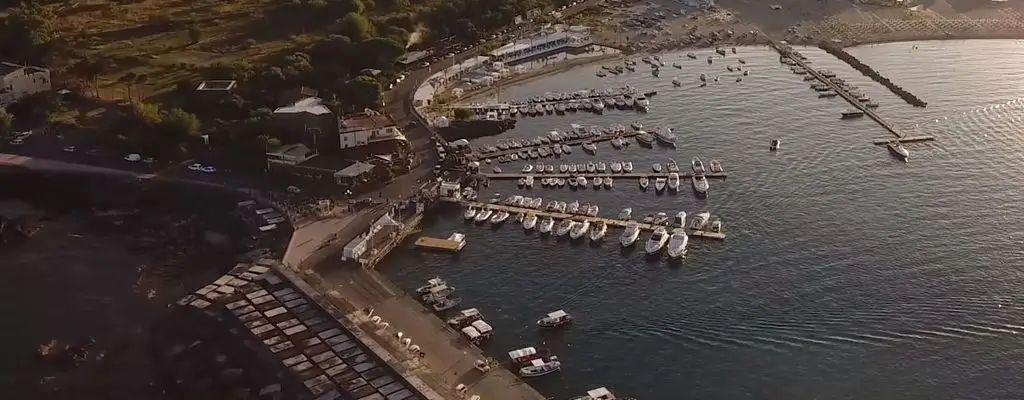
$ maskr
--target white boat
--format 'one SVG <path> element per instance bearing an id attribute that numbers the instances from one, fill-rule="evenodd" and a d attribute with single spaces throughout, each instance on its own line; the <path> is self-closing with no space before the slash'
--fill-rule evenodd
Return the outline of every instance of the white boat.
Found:
<path id="1" fill-rule="evenodd" d="M 607 164 L 603 162 L 598 162 L 596 166 L 596 171 L 600 173 L 602 173 L 606 172 L 607 168 Z"/>
<path id="2" fill-rule="evenodd" d="M 604 387 L 600 387 L 595 389 L 589 390 L 585 396 L 576 397 L 570 400 L 619 400 L 611 391 Z"/>
<path id="3" fill-rule="evenodd" d="M 635 99 L 634 106 L 638 111 L 645 112 L 649 111 L 650 107 L 650 102 L 646 97 L 642 95 L 638 95 Z"/>
<path id="4" fill-rule="evenodd" d="M 596 221 L 593 225 L 590 230 L 590 239 L 593 241 L 597 241 L 602 239 L 605 235 L 607 231 L 607 225 L 602 221 Z"/>
<path id="5" fill-rule="evenodd" d="M 534 229 L 537 224 L 538 220 L 537 216 L 533 214 L 529 214 L 523 219 L 522 226 L 525 230 L 530 230 Z"/>
<path id="6" fill-rule="evenodd" d="M 599 207 L 596 205 L 591 204 L 588 208 L 586 212 L 587 215 L 592 217 L 596 217 L 599 213 Z"/>
<path id="7" fill-rule="evenodd" d="M 559 172 L 563 174 L 567 173 L 569 169 L 567 164 L 561 164 L 559 167 Z"/>
<path id="8" fill-rule="evenodd" d="M 454 232 L 446 239 L 457 244 L 456 251 L 461 251 L 466 245 L 466 238 L 464 234 L 456 232 Z"/>
<path id="9" fill-rule="evenodd" d="M 532 188 L 534 184 L 535 180 L 533 176 L 526 176 L 525 179 L 525 187 L 528 188 Z"/>
<path id="10" fill-rule="evenodd" d="M 681 211 L 675 215 L 672 222 L 673 226 L 679 227 L 680 228 L 684 228 L 686 227 L 686 223 L 685 223 L 687 215 L 685 211 Z"/>
<path id="11" fill-rule="evenodd" d="M 620 243 L 623 247 L 629 247 L 633 245 L 638 240 L 640 233 L 640 229 L 638 224 L 634 223 L 629 223 L 626 227 L 619 239 Z"/>
<path id="12" fill-rule="evenodd" d="M 666 253 L 671 258 L 679 258 L 685 255 L 688 242 L 688 236 L 685 232 L 685 230 L 680 228 L 681 229 L 675 229 L 669 238 L 666 247 Z"/>
<path id="13" fill-rule="evenodd" d="M 709 189 L 709 185 L 708 181 L 704 175 L 694 175 L 691 179 L 692 185 L 695 192 L 699 195 L 706 195 Z"/>
<path id="14" fill-rule="evenodd" d="M 584 177 L 580 176 L 582 177 L 577 177 L 577 182 L 578 186 L 582 187 L 586 187 L 588 182 L 587 181 L 586 177 Z"/>
<path id="15" fill-rule="evenodd" d="M 530 365 L 521 368 L 519 372 L 522 377 L 538 377 L 547 375 L 556 372 L 560 370 L 560 363 L 555 355 L 553 356 L 546 362 L 541 359 L 532 360 Z"/>
<path id="16" fill-rule="evenodd" d="M 665 128 L 657 128 L 654 133 L 656 139 L 663 143 L 671 145 L 675 145 L 677 138 L 673 132 L 671 128 Z"/>
<path id="17" fill-rule="evenodd" d="M 454 287 L 448 286 L 446 281 L 438 277 L 427 280 L 426 284 L 416 289 L 416 292 L 421 295 L 430 293 L 438 288 L 447 288 L 454 291 Z"/>
<path id="18" fill-rule="evenodd" d="M 492 217 L 493 213 L 493 211 L 489 209 L 484 209 L 477 213 L 476 217 L 474 219 L 475 222 L 484 222 L 488 220 Z"/>
<path id="19" fill-rule="evenodd" d="M 710 225 L 710 230 L 715 233 L 721 233 L 722 229 L 722 224 L 721 220 L 716 220 Z"/>
<path id="20" fill-rule="evenodd" d="M 661 172 L 663 168 L 661 164 L 659 163 L 654 163 L 652 166 L 653 173 L 654 172 L 659 173 Z"/>
<path id="21" fill-rule="evenodd" d="M 640 132 L 643 128 L 643 124 L 639 121 L 634 121 L 631 123 L 631 127 L 635 130 Z"/>
<path id="22" fill-rule="evenodd" d="M 675 160 L 671 158 L 669 158 L 666 163 L 666 167 L 668 172 L 680 172 L 679 167 Z"/>
<path id="23" fill-rule="evenodd" d="M 566 184 L 566 180 L 563 178 L 557 178 L 556 181 L 556 186 L 561 187 L 565 185 Z"/>
<path id="24" fill-rule="evenodd" d="M 613 162 L 610 166 L 611 171 L 614 173 L 620 173 L 622 170 L 622 164 L 619 162 Z"/>
<path id="25" fill-rule="evenodd" d="M 536 321 L 536 324 L 542 328 L 557 328 L 572 323 L 572 316 L 560 309 L 549 313 L 544 317 Z"/>
<path id="26" fill-rule="evenodd" d="M 465 212 L 464 214 L 464 218 L 465 220 L 469 220 L 473 219 L 476 215 L 478 211 L 476 208 L 472 207 L 468 207 Z"/>
<path id="27" fill-rule="evenodd" d="M 538 228 L 538 231 L 543 234 L 547 234 L 552 232 L 555 223 L 553 219 L 549 217 L 541 220 Z"/>
<path id="28" fill-rule="evenodd" d="M 630 208 L 624 208 L 619 213 L 617 218 L 621 220 L 630 220 L 631 218 L 632 209 Z"/>
<path id="29" fill-rule="evenodd" d="M 613 178 L 611 177 L 605 177 L 604 180 L 604 185 L 606 189 L 611 189 L 613 186 Z"/>
<path id="30" fill-rule="evenodd" d="M 776 151 L 780 148 L 781 144 L 780 140 L 774 139 L 776 140 L 772 140 L 770 144 L 770 150 L 772 151 Z"/>
<path id="31" fill-rule="evenodd" d="M 594 112 L 599 113 L 603 113 L 604 107 L 605 109 L 604 102 L 599 98 L 595 98 L 591 100 L 591 108 Z"/>
<path id="32" fill-rule="evenodd" d="M 555 230 L 555 236 L 564 236 L 568 234 L 576 224 L 576 222 L 570 219 L 566 219 L 559 222 Z"/>
<path id="33" fill-rule="evenodd" d="M 588 220 L 584 220 L 575 224 L 570 231 L 569 235 L 571 239 L 578 239 L 584 236 L 589 230 L 590 226 L 590 222 Z"/>
<path id="34" fill-rule="evenodd" d="M 699 230 L 703 228 L 708 222 L 710 218 L 710 212 L 701 212 L 703 213 L 696 214 L 692 220 L 690 224 L 690 229 Z"/>
<path id="35" fill-rule="evenodd" d="M 524 173 L 528 173 L 532 172 L 534 167 L 533 166 L 532 164 L 527 164 L 522 168 L 522 172 Z"/>
<path id="36" fill-rule="evenodd" d="M 631 173 L 633 170 L 633 165 L 631 161 L 624 162 L 622 167 L 624 172 L 627 173 Z"/>
<path id="37" fill-rule="evenodd" d="M 668 240 L 668 234 L 665 228 L 659 227 L 653 231 L 645 245 L 645 249 L 646 253 L 651 254 L 657 253 L 659 251 L 663 248 Z"/>
<path id="38" fill-rule="evenodd" d="M 673 172 L 668 175 L 667 186 L 670 190 L 674 191 L 678 191 L 680 182 L 680 178 L 678 173 Z"/>
<path id="39" fill-rule="evenodd" d="M 676 87 L 680 87 L 681 85 L 681 81 L 677 78 L 673 78 L 672 80 L 672 84 Z"/>
<path id="40" fill-rule="evenodd" d="M 706 171 L 702 161 L 697 157 L 696 157 L 692 159 L 691 164 L 692 169 L 695 174 L 702 174 L 706 173 Z"/>
<path id="41" fill-rule="evenodd" d="M 904 161 L 907 161 L 909 158 L 909 151 L 898 141 L 894 140 L 887 143 L 887 148 L 895 155 Z"/>
<path id="42" fill-rule="evenodd" d="M 597 168 L 595 163 L 593 162 L 588 162 L 586 166 L 586 171 L 590 173 L 592 173 L 596 172 Z"/>
<path id="43" fill-rule="evenodd" d="M 724 169 L 719 160 L 713 159 L 710 162 L 710 171 L 713 173 L 720 173 L 724 172 Z"/>
<path id="44" fill-rule="evenodd" d="M 594 179 L 593 177 L 593 185 L 595 189 L 599 189 L 603 184 L 603 178 L 599 177 L 595 177 Z"/>
<path id="45" fill-rule="evenodd" d="M 640 179 L 639 177 L 639 185 L 641 189 L 645 191 L 648 189 L 649 185 L 649 178 L 645 177 L 641 177 Z"/>
<path id="46" fill-rule="evenodd" d="M 498 212 L 494 214 L 490 221 L 493 224 L 499 224 L 505 222 L 509 218 L 510 214 L 508 211 L 503 210 L 499 210 Z"/>
<path id="47" fill-rule="evenodd" d="M 568 185 L 572 188 L 573 188 L 577 187 L 578 183 L 578 178 L 574 177 L 569 177 L 567 181 Z"/>
<path id="48" fill-rule="evenodd" d="M 578 212 L 580 207 L 580 203 L 578 201 L 574 201 L 568 205 L 566 211 L 567 213 L 574 214 Z"/>
<path id="49" fill-rule="evenodd" d="M 667 183 L 667 179 L 663 177 L 657 177 L 655 181 L 655 188 L 657 192 L 662 192 L 665 188 Z"/>
<path id="50" fill-rule="evenodd" d="M 540 197 L 533 199 L 529 206 L 530 208 L 539 209 L 543 203 L 543 199 Z"/>
<path id="51" fill-rule="evenodd" d="M 592 154 L 596 154 L 597 150 L 597 146 L 593 143 L 588 141 L 589 142 L 584 142 L 582 145 L 583 150 L 584 150 Z"/>
<path id="52" fill-rule="evenodd" d="M 435 312 L 440 312 L 448 310 L 457 307 L 461 302 L 461 298 L 443 298 L 435 302 L 432 306 Z"/>
<path id="53" fill-rule="evenodd" d="M 457 329 L 463 327 L 467 326 L 472 323 L 483 318 L 482 313 L 476 308 L 463 309 L 455 316 L 446 320 L 447 324 Z"/>
<path id="54" fill-rule="evenodd" d="M 651 223 L 655 224 L 656 225 L 667 225 L 669 221 L 669 218 L 667 214 L 663 212 L 658 212 L 658 213 L 654 215 Z"/>

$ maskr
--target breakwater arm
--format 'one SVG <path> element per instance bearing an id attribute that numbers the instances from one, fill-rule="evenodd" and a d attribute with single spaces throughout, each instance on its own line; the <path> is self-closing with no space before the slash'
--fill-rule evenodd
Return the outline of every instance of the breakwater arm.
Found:
<path id="1" fill-rule="evenodd" d="M 887 88 L 893 93 L 908 103 L 916 107 L 926 107 L 927 103 L 908 91 L 883 76 L 878 72 L 841 48 L 833 45 L 825 44 L 819 46 L 821 49 L 843 61 L 866 76 L 881 84 Z"/>

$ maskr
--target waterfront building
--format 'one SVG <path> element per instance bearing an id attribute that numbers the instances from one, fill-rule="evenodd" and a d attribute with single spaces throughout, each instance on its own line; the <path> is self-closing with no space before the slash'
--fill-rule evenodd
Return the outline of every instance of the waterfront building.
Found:
<path id="1" fill-rule="evenodd" d="M 364 146 L 376 143 L 392 141 L 408 141 L 404 135 L 393 120 L 387 116 L 376 113 L 366 112 L 345 117 L 341 122 L 339 130 L 339 144 L 341 149 L 346 149 Z"/>
<path id="2" fill-rule="evenodd" d="M 578 26 L 554 25 L 542 29 L 538 32 L 526 37 L 519 38 L 488 53 L 489 60 L 493 63 L 502 63 L 506 65 L 511 65 L 554 53 L 578 50 L 585 48 L 593 44 L 588 27 Z"/>

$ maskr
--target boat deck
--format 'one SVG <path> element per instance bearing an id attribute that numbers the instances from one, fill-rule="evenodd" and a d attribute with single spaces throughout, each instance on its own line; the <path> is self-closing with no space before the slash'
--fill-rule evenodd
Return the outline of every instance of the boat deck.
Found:
<path id="1" fill-rule="evenodd" d="M 496 204 L 464 201 L 463 204 L 470 206 L 489 209 L 497 211 L 502 210 L 515 214 L 533 214 L 539 217 L 549 217 L 558 220 L 569 218 L 579 220 L 598 221 L 602 221 L 610 227 L 616 227 L 623 228 L 632 223 L 636 223 L 638 227 L 645 231 L 652 231 L 660 227 L 664 227 L 670 231 L 675 228 L 661 225 L 649 224 L 634 220 L 628 221 L 617 219 L 598 216 L 594 217 L 541 210 L 529 208 Z M 726 236 L 724 232 L 712 232 L 706 229 L 696 230 L 687 227 L 686 230 L 691 237 L 697 237 L 718 240 L 725 240 Z M 713 215 L 709 222 L 715 219 Z"/>
<path id="2" fill-rule="evenodd" d="M 543 178 L 559 178 L 584 177 L 589 180 L 595 177 L 630 178 L 638 179 L 644 177 L 653 179 L 658 178 L 667 178 L 670 174 L 665 172 L 656 173 L 652 172 L 648 173 L 645 172 L 641 173 L 634 172 L 630 173 L 615 173 L 608 171 L 602 173 L 588 173 L 590 172 L 572 174 L 568 173 L 544 173 L 540 174 L 534 173 L 480 173 L 479 175 L 492 180 L 517 180 L 528 176 L 532 176 L 536 179 Z M 709 179 L 725 179 L 728 174 L 724 172 L 718 173 L 706 173 L 705 177 Z M 691 178 L 694 174 L 691 172 L 678 172 L 680 178 Z"/>
<path id="3" fill-rule="evenodd" d="M 417 248 L 455 252 L 460 251 L 460 243 L 452 240 L 423 236 L 416 240 L 415 245 Z"/>

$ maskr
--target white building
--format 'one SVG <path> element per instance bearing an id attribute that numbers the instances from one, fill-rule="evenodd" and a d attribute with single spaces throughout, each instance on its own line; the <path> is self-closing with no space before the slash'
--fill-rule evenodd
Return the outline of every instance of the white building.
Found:
<path id="1" fill-rule="evenodd" d="M 593 43 L 587 27 L 556 25 L 543 28 L 535 34 L 525 37 L 519 38 L 488 53 L 491 62 L 498 62 L 509 65 L 524 61 L 541 56 L 564 51 L 583 48 L 589 46 Z"/>
<path id="2" fill-rule="evenodd" d="M 51 88 L 50 73 L 48 69 L 26 65 L 22 65 L 6 62 L 0 62 L 0 76 L 2 76 L 2 86 L 0 86 L 0 107 L 5 107 L 29 95 L 41 92 L 49 91 Z"/>
<path id="3" fill-rule="evenodd" d="M 274 164 L 293 166 L 298 165 L 318 155 L 303 144 L 289 144 L 280 147 L 266 153 L 267 161 Z"/>
<path id="4" fill-rule="evenodd" d="M 407 140 L 403 133 L 391 119 L 383 115 L 367 113 L 348 117 L 342 120 L 339 129 L 339 139 L 340 147 L 344 149 L 363 146 L 375 143 L 394 140 L 399 140 L 403 141 Z"/>

